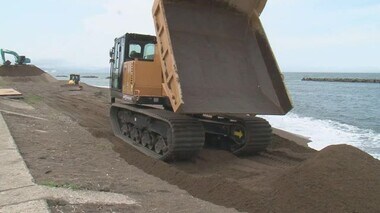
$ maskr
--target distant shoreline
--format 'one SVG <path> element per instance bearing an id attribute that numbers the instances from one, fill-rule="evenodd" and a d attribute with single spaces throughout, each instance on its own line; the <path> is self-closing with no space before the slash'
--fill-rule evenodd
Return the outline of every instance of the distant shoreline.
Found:
<path id="1" fill-rule="evenodd" d="M 358 83 L 380 83 L 380 79 L 367 79 L 349 78 L 313 78 L 305 77 L 301 80 L 304 81 L 310 81 L 327 82 L 341 82 Z"/>

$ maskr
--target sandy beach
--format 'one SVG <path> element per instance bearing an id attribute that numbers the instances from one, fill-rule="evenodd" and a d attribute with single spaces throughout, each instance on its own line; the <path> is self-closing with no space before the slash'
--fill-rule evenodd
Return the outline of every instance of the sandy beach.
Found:
<path id="1" fill-rule="evenodd" d="M 167 164 L 153 159 L 140 153 L 113 135 L 109 119 L 109 91 L 104 88 L 98 88 L 82 84 L 83 91 L 70 91 L 61 85 L 67 83 L 55 79 L 33 65 L 10 70 L 0 66 L 0 88 L 13 88 L 23 94 L 24 99 L 0 99 L 0 108 L 11 133 L 29 170 L 37 184 L 52 187 L 61 187 L 124 194 L 136 200 L 139 205 L 70 204 L 64 201 L 51 199 L 48 203 L 52 212 L 95 212 L 236 212 L 380 212 L 380 162 L 361 150 L 347 145 L 330 146 L 318 152 L 275 135 L 274 140 L 267 151 L 255 156 L 237 157 L 226 151 L 208 147 L 203 150 L 198 157 L 190 161 Z"/>

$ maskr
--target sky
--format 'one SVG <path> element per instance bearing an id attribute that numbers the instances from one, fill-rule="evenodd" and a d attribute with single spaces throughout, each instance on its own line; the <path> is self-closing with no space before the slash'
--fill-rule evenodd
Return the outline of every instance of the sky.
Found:
<path id="1" fill-rule="evenodd" d="M 0 48 L 14 50 L 20 54 L 31 58 L 33 63 L 41 67 L 72 68 L 87 70 L 107 70 L 109 58 L 108 53 L 113 44 L 113 40 L 127 32 L 150 34 L 155 34 L 151 11 L 153 0 L 17 0 L 0 0 L 2 7 L 2 17 L 0 21 Z M 261 20 L 281 69 L 286 72 L 380 72 L 380 0 L 269 0 L 261 16 Z"/>

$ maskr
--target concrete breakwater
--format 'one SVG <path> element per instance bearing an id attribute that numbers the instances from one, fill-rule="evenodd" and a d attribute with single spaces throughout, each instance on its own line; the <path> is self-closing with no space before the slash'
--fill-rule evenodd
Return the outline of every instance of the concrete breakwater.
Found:
<path id="1" fill-rule="evenodd" d="M 380 83 L 380 79 L 366 79 L 348 78 L 313 78 L 305 77 L 301 80 L 304 81 L 311 81 L 328 82 L 344 82 L 361 83 Z"/>
<path id="2" fill-rule="evenodd" d="M 83 75 L 85 76 L 81 76 L 81 78 L 100 78 L 98 76 L 90 75 Z"/>

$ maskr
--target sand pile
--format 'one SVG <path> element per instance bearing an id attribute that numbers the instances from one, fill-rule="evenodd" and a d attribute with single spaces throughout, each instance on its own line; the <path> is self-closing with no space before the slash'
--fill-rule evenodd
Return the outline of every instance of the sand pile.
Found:
<path id="1" fill-rule="evenodd" d="M 10 66 L 0 66 L 0 77 L 8 81 L 19 82 L 56 82 L 57 80 L 53 77 L 51 76 L 41 69 L 33 65 L 12 65 Z"/>
<path id="2" fill-rule="evenodd" d="M 321 151 L 313 157 L 288 172 L 274 183 L 275 190 L 273 198 L 273 204 L 278 212 L 380 212 L 380 162 L 361 150 L 347 145 L 329 146 Z"/>

